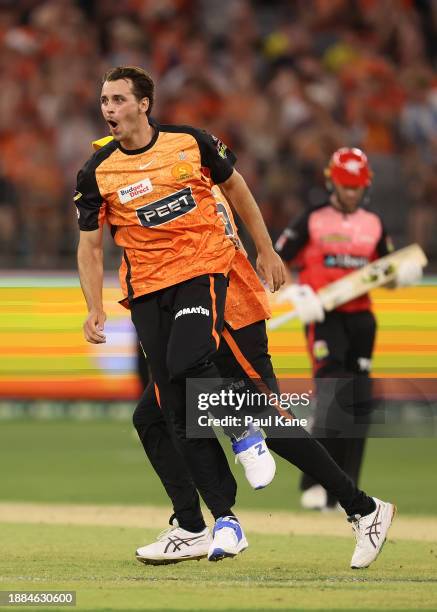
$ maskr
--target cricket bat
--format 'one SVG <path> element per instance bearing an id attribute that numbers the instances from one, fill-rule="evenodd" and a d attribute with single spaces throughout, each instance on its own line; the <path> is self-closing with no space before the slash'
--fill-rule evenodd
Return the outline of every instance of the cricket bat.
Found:
<path id="1" fill-rule="evenodd" d="M 397 268 L 402 261 L 413 260 L 423 267 L 427 265 L 428 261 L 424 252 L 418 244 L 412 244 L 374 261 L 359 269 L 320 289 L 317 293 L 325 311 L 330 311 L 345 303 L 366 293 L 372 289 L 386 285 L 395 279 Z M 267 323 L 268 329 L 273 330 L 298 316 L 295 311 L 291 311 L 274 318 Z"/>

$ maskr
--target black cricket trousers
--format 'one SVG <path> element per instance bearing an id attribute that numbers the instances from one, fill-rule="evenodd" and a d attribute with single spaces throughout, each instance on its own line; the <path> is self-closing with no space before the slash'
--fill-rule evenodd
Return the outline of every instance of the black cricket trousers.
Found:
<path id="1" fill-rule="evenodd" d="M 307 326 L 306 331 L 308 347 L 312 360 L 317 393 L 317 407 L 312 432 L 325 447 L 336 462 L 358 486 L 364 454 L 367 433 L 373 406 L 371 380 L 369 376 L 376 333 L 376 322 L 372 311 L 366 310 L 355 312 L 335 311 L 327 313 L 324 321 Z M 305 490 L 319 482 L 308 474 L 304 474 L 301 481 L 301 489 Z M 328 506 L 334 506 L 337 500 L 334 496 L 328 494 Z"/>
<path id="2" fill-rule="evenodd" d="M 205 525 L 200 509 L 199 500 L 194 481 L 186 464 L 182 461 L 173 441 L 173 435 L 165 417 L 165 410 L 161 411 L 155 396 L 153 386 L 149 384 L 134 413 L 133 421 L 148 458 L 161 480 L 173 504 L 174 512 L 180 525 L 189 531 L 200 531 Z M 302 428 L 293 428 L 293 438 L 274 437 L 274 431 L 264 427 L 268 448 L 299 468 L 311 474 L 320 481 L 340 500 L 348 514 L 366 514 L 373 509 L 373 502 L 364 492 L 360 491 L 348 477 L 335 463 L 323 447 Z M 261 321 L 238 330 L 233 330 L 225 324 L 218 352 L 212 357 L 222 378 L 249 381 L 254 391 L 279 393 L 278 387 L 268 350 L 268 343 L 265 322 Z M 235 482 L 225 458 L 221 471 L 222 477 L 223 495 L 234 502 L 236 490 Z"/>
<path id="3" fill-rule="evenodd" d="M 199 276 L 169 287 L 137 298 L 131 303 L 131 316 L 143 349 L 148 358 L 158 398 L 178 451 L 182 454 L 196 487 L 208 507 L 215 518 L 231 514 L 230 504 L 232 500 L 224 491 L 222 483 L 230 476 L 224 465 L 226 461 L 222 448 L 216 438 L 200 439 L 186 437 L 186 378 L 220 378 L 220 374 L 211 359 L 217 350 L 224 322 L 224 310 L 228 281 L 224 274 Z"/>

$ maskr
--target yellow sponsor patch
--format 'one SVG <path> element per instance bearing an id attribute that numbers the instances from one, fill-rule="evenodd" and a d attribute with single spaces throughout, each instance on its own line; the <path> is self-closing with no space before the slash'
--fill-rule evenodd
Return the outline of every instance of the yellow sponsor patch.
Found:
<path id="1" fill-rule="evenodd" d="M 191 178 L 193 175 L 193 167 L 189 162 L 181 161 L 174 165 L 171 170 L 172 176 L 177 180 L 185 180 Z"/>

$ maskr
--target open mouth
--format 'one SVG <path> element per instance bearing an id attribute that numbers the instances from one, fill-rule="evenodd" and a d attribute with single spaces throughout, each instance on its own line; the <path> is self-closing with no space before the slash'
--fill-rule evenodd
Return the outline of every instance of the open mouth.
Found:
<path id="1" fill-rule="evenodd" d="M 108 120 L 107 122 L 111 128 L 112 127 L 114 130 L 118 125 L 118 123 L 116 121 L 112 120 Z"/>

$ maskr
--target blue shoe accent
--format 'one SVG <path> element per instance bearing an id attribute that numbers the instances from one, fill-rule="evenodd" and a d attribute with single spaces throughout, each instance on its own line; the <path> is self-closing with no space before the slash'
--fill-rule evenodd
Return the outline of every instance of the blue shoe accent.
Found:
<path id="1" fill-rule="evenodd" d="M 264 440 L 262 433 L 258 430 L 241 439 L 232 442 L 232 446 L 233 452 L 237 455 L 242 452 L 247 450 L 252 447 L 258 444 L 262 444 Z"/>
<path id="2" fill-rule="evenodd" d="M 224 558 L 229 555 L 222 549 L 220 548 L 215 548 L 213 552 L 209 558 L 210 561 L 218 561 Z"/>
<path id="3" fill-rule="evenodd" d="M 215 536 L 216 532 L 226 527 L 233 529 L 237 537 L 238 542 L 240 542 L 243 536 L 242 529 L 237 519 L 232 519 L 229 517 L 221 517 L 217 519 L 215 525 L 213 529 L 213 537 Z M 214 552 L 215 555 L 216 550 L 222 550 L 217 548 Z"/>
<path id="4" fill-rule="evenodd" d="M 264 447 L 263 449 L 264 445 L 261 441 L 260 443 L 255 444 L 255 448 L 258 452 L 258 456 L 262 456 L 261 455 L 266 453 L 267 452 L 265 448 Z"/>

